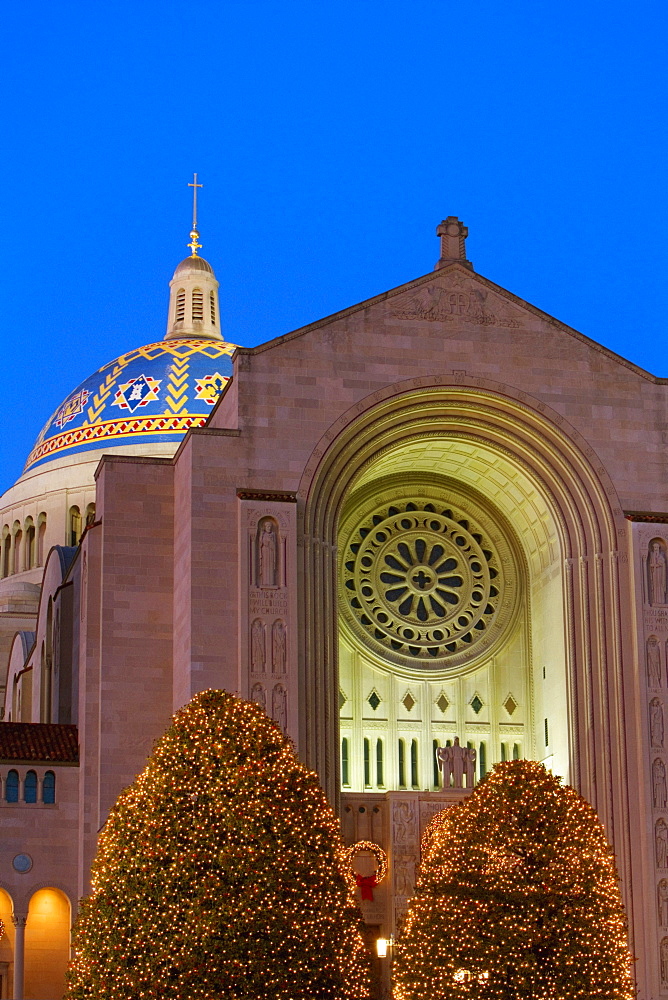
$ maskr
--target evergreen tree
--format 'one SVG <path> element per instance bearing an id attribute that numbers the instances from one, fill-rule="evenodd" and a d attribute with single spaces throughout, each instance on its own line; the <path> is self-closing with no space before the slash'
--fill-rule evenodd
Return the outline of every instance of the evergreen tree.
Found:
<path id="1" fill-rule="evenodd" d="M 466 801 L 437 815 L 424 836 L 421 874 L 395 952 L 395 1000 L 453 1000 L 535 998 L 543 1000 L 631 1000 L 634 996 L 625 920 L 612 851 L 594 811 L 584 799 L 534 761 L 519 760 L 498 764 Z"/>
<path id="2" fill-rule="evenodd" d="M 344 850 L 336 819 L 314 775 L 296 760 L 291 743 L 258 707 L 220 691 L 206 691 L 178 713 L 136 781 L 121 794 L 101 834 L 92 876 L 92 895 L 83 901 L 75 926 L 68 994 L 69 1000 L 169 1000 L 243 1000 L 327 998 L 349 1000 L 368 997 L 367 961 L 353 891 L 344 876 Z"/>

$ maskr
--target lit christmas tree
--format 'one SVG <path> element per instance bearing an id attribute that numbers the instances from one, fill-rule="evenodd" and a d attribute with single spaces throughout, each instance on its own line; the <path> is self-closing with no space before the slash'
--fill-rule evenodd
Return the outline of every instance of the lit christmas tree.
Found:
<path id="1" fill-rule="evenodd" d="M 101 834 L 92 877 L 92 895 L 83 901 L 75 926 L 68 998 L 154 1000 L 171 998 L 248 1000 L 327 998 L 346 1000 L 368 997 L 368 965 L 352 888 L 343 877 L 347 862 L 336 819 L 313 773 L 296 760 L 291 743 L 258 707 L 220 691 L 205 691 L 175 716 L 171 727 L 158 743 L 143 773 L 121 794 Z"/>
<path id="2" fill-rule="evenodd" d="M 498 764 L 466 801 L 438 815 L 425 833 L 421 874 L 396 948 L 394 1000 L 452 1000 L 536 998 L 543 1000 L 631 1000 L 635 997 L 624 915 L 612 851 L 594 811 L 583 798 L 535 762 L 520 760 Z"/>

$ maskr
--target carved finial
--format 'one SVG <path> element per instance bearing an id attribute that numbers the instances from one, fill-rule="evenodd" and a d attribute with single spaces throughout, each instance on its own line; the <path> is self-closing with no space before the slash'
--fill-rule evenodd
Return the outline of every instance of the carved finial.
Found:
<path id="1" fill-rule="evenodd" d="M 188 245 L 192 251 L 191 256 L 196 257 L 198 249 L 202 246 L 199 242 L 199 233 L 197 227 L 197 189 L 204 186 L 197 183 L 197 173 L 194 173 L 194 181 L 187 185 L 193 187 L 193 216 L 192 229 L 190 233 L 191 241 Z"/>
<path id="2" fill-rule="evenodd" d="M 436 230 L 436 235 L 440 237 L 441 243 L 441 255 L 435 266 L 435 271 L 456 261 L 473 270 L 473 264 L 467 260 L 465 242 L 469 230 L 457 217 L 449 216 L 439 224 Z"/>

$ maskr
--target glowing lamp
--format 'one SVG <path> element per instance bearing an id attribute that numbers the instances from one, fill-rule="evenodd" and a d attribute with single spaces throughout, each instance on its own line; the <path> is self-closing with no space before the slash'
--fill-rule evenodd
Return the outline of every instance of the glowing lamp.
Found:
<path id="1" fill-rule="evenodd" d="M 388 939 L 380 937 L 376 941 L 376 946 L 377 956 L 380 958 L 384 958 L 387 956 L 388 948 Z"/>

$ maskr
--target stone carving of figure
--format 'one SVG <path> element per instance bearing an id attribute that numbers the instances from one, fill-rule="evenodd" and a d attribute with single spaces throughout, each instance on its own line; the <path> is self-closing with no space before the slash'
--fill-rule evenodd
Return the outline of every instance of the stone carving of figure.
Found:
<path id="1" fill-rule="evenodd" d="M 251 691 L 251 701 L 259 705 L 262 709 L 266 711 L 266 693 L 264 687 L 260 684 L 255 684 Z"/>
<path id="2" fill-rule="evenodd" d="M 650 636 L 647 641 L 646 654 L 648 683 L 652 688 L 661 687 L 661 651 L 658 639 L 654 636 Z"/>
<path id="3" fill-rule="evenodd" d="M 651 543 L 649 557 L 649 569 L 650 605 L 661 605 L 665 604 L 666 592 L 666 560 L 665 555 L 659 542 L 655 541 Z"/>
<path id="4" fill-rule="evenodd" d="M 668 927 L 668 879 L 663 878 L 659 883 L 657 889 L 657 894 L 658 916 L 660 927 Z"/>
<path id="5" fill-rule="evenodd" d="M 661 942 L 660 949 L 660 959 L 661 981 L 662 986 L 668 986 L 668 937 L 664 937 Z"/>
<path id="6" fill-rule="evenodd" d="M 415 826 L 415 815 L 413 804 L 407 801 L 401 801 L 393 803 L 393 821 L 396 843 L 401 844 L 412 843 L 416 833 Z"/>
<path id="7" fill-rule="evenodd" d="M 278 555 L 278 539 L 273 522 L 265 519 L 260 533 L 259 546 L 259 587 L 274 587 L 277 583 Z"/>
<path id="8" fill-rule="evenodd" d="M 473 787 L 476 752 L 474 748 L 465 748 L 460 745 L 459 737 L 455 737 L 451 747 L 436 748 L 436 757 L 439 769 L 443 771 L 443 787 L 448 788 L 451 784 L 456 788 L 462 788 L 464 774 L 466 774 L 467 783 L 465 787 Z"/>
<path id="9" fill-rule="evenodd" d="M 287 730 L 287 694 L 284 687 L 279 684 L 274 687 L 272 694 L 272 716 L 284 732 Z"/>
<path id="10" fill-rule="evenodd" d="M 273 623 L 272 630 L 272 666 L 274 674 L 284 674 L 286 667 L 286 627 L 283 621 L 279 619 Z"/>
<path id="11" fill-rule="evenodd" d="M 466 788 L 473 788 L 474 784 L 475 766 L 477 754 L 475 748 L 466 748 L 465 768 L 466 780 Z"/>
<path id="12" fill-rule="evenodd" d="M 650 703 L 649 711 L 650 725 L 650 738 L 652 748 L 662 749 L 664 745 L 664 719 L 662 706 L 658 698 L 654 698 Z"/>
<path id="13" fill-rule="evenodd" d="M 408 860 L 401 859 L 394 862 L 394 873 L 395 891 L 398 896 L 404 897 L 408 897 L 413 894 L 414 884 L 414 864 Z"/>
<path id="14" fill-rule="evenodd" d="M 660 959 L 661 981 L 661 986 L 668 986 L 668 936 L 662 939 L 660 946 Z"/>
<path id="15" fill-rule="evenodd" d="M 668 868 L 668 826 L 663 818 L 659 818 L 656 823 L 655 828 L 655 846 L 656 864 L 658 868 Z"/>
<path id="16" fill-rule="evenodd" d="M 665 809 L 667 800 L 666 777 L 666 771 L 664 763 L 660 758 L 655 758 L 652 769 L 653 787 L 653 799 L 654 807 L 658 809 Z"/>
<path id="17" fill-rule="evenodd" d="M 265 641 L 265 633 L 264 626 L 260 619 L 255 619 L 251 626 L 251 668 L 254 673 L 264 673 L 265 669 L 266 656 Z"/>

